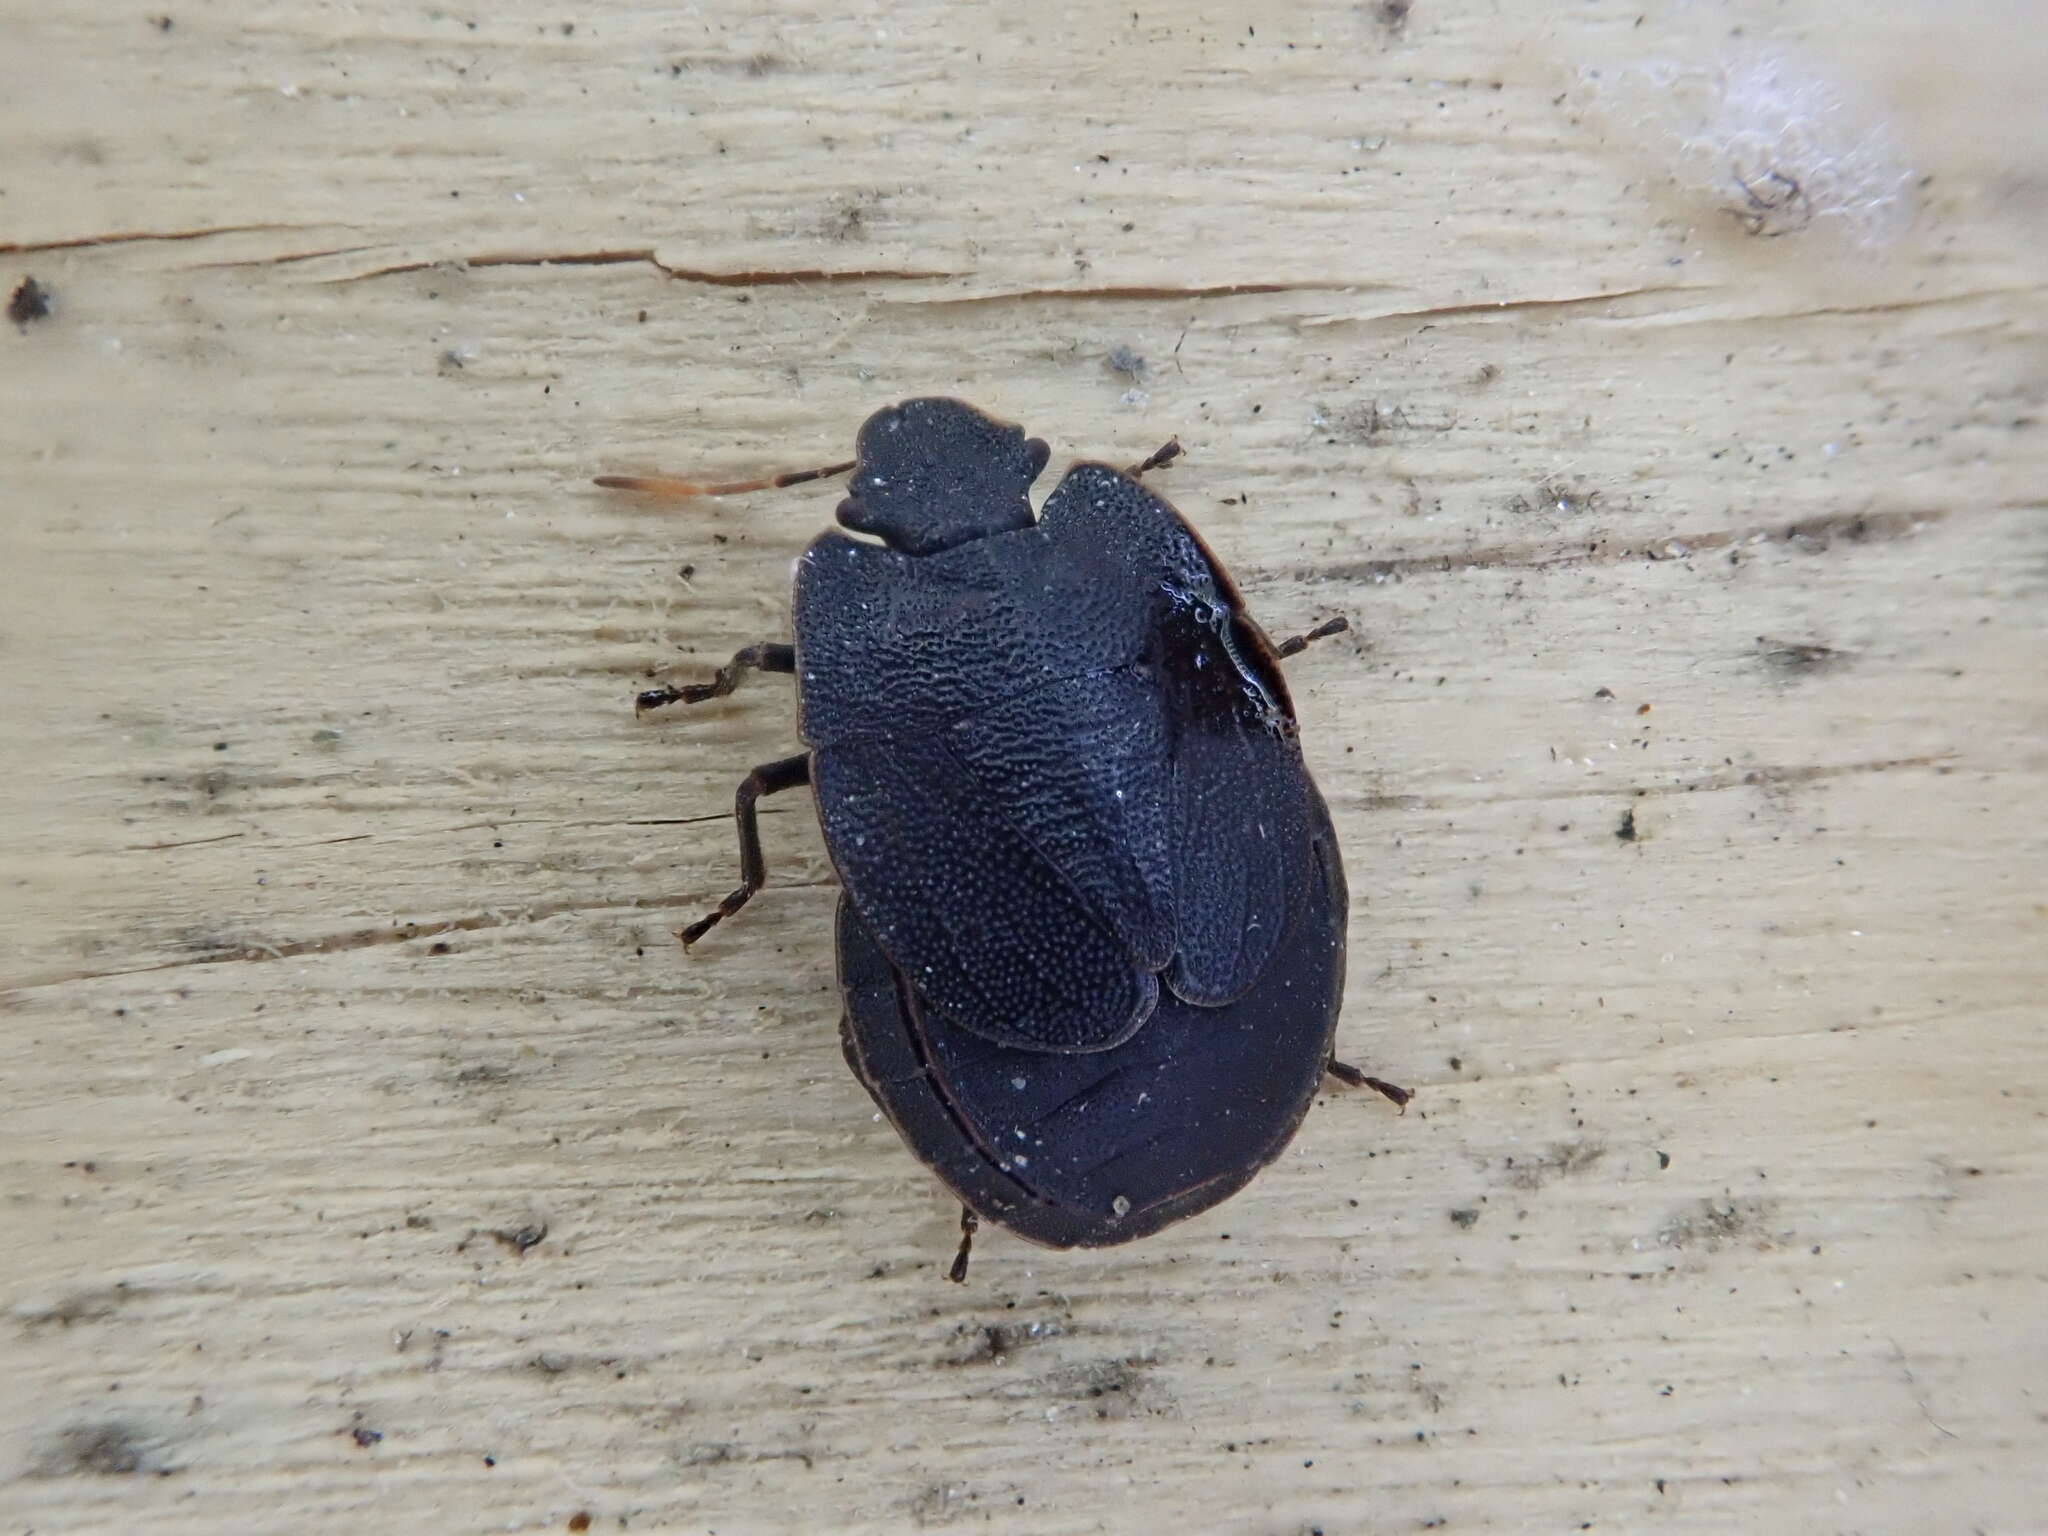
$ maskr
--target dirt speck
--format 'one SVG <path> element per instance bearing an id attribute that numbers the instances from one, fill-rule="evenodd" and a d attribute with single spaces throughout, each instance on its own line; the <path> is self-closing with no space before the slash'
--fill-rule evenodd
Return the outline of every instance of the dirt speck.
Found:
<path id="1" fill-rule="evenodd" d="M 1798 681 L 1841 670 L 1851 662 L 1850 653 L 1822 643 L 1810 641 L 1787 641 L 1759 635 L 1756 640 L 1757 656 L 1768 672 L 1780 681 Z"/>
<path id="2" fill-rule="evenodd" d="M 523 1256 L 546 1239 L 549 1229 L 545 1222 L 535 1222 L 513 1229 L 494 1229 L 488 1234 L 516 1255 Z"/>
<path id="3" fill-rule="evenodd" d="M 1031 1399 L 1036 1402 L 1065 1402 L 1077 1405 L 1103 1421 L 1165 1412 L 1172 1405 L 1153 1373 L 1159 1361 L 1151 1354 L 1133 1354 L 1079 1361 L 1057 1367 L 1042 1375 L 999 1388 L 999 1396 Z"/>
<path id="4" fill-rule="evenodd" d="M 24 331 L 32 323 L 47 318 L 53 310 L 50 292 L 33 276 L 25 276 L 13 291 L 7 309 L 8 318 Z"/>
<path id="5" fill-rule="evenodd" d="M 1130 346 L 1121 344 L 1111 348 L 1104 357 L 1104 365 L 1109 372 L 1129 380 L 1133 384 L 1142 384 L 1149 377 L 1150 369 L 1146 358 Z"/>
<path id="6" fill-rule="evenodd" d="M 511 1082 L 517 1074 L 511 1065 L 499 1062 L 475 1062 L 456 1069 L 448 1079 L 455 1085 L 461 1087 L 493 1086 Z"/>
<path id="7" fill-rule="evenodd" d="M 80 1289 L 46 1302 L 21 1304 L 12 1309 L 11 1316 L 30 1330 L 55 1325 L 66 1328 L 77 1324 L 99 1321 L 109 1317 L 132 1297 L 126 1284 L 115 1285 Z"/>
<path id="8" fill-rule="evenodd" d="M 1599 510 L 1605 503 L 1604 492 L 1586 481 L 1547 475 L 1526 491 L 1516 493 L 1507 500 L 1506 508 L 1512 515 L 1571 517 Z"/>
<path id="9" fill-rule="evenodd" d="M 1752 176 L 1732 174 L 1733 187 L 1740 193 L 1739 205 L 1726 209 L 1751 237 L 1776 237 L 1801 232 L 1813 222 L 1814 205 L 1799 179 L 1777 169 L 1770 169 Z"/>
<path id="10" fill-rule="evenodd" d="M 1327 435 L 1327 440 L 1371 445 L 1397 437 L 1447 433 L 1456 426 L 1456 414 L 1447 408 L 1425 404 L 1374 400 L 1333 404 L 1315 404 L 1309 421 L 1312 428 Z"/>
<path id="11" fill-rule="evenodd" d="M 160 1467 L 155 1439 L 136 1423 L 125 1419 L 110 1419 L 98 1422 L 75 1424 L 60 1430 L 28 1469 L 30 1477 L 49 1478 L 72 1476 L 123 1476 L 167 1470 Z"/>
<path id="12" fill-rule="evenodd" d="M 837 200 L 817 222 L 813 231 L 818 238 L 840 243 L 859 243 L 871 238 L 874 218 L 882 212 L 886 194 L 875 189 Z"/>
<path id="13" fill-rule="evenodd" d="M 1776 1245 L 1769 1224 L 1772 1207 L 1766 1200 L 1722 1196 L 1703 1198 L 1675 1210 L 1657 1232 L 1656 1240 L 1660 1247 L 1678 1250 L 1698 1248 L 1711 1252 L 1739 1242 L 1763 1249 Z"/>
<path id="14" fill-rule="evenodd" d="M 950 1366 L 967 1366 L 983 1364 L 1004 1364 L 1019 1352 L 1063 1335 L 1067 1329 L 1059 1320 L 1042 1320 L 1023 1323 L 963 1323 L 955 1331 L 950 1348 L 939 1357 L 938 1364 Z"/>
<path id="15" fill-rule="evenodd" d="M 1512 1187 L 1531 1190 L 1539 1189 L 1554 1176 L 1572 1176 L 1588 1171 L 1600 1162 L 1605 1155 L 1605 1145 L 1585 1140 L 1555 1144 L 1546 1152 L 1534 1159 L 1509 1157 L 1505 1163 L 1508 1184 Z"/>
<path id="16" fill-rule="evenodd" d="M 962 1484 L 936 1483 L 922 1490 L 909 1501 L 908 1509 L 914 1524 L 920 1528 L 956 1521 L 977 1503 L 979 1494 Z"/>

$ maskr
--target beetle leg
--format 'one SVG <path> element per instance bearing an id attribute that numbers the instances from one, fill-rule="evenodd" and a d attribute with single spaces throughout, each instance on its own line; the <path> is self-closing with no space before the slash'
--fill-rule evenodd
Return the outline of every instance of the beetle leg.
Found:
<path id="1" fill-rule="evenodd" d="M 1404 1110 L 1413 1096 L 1410 1091 L 1365 1073 L 1358 1068 L 1333 1057 L 1326 1062 L 1326 1070 L 1330 1076 L 1351 1087 L 1370 1087 Z"/>
<path id="2" fill-rule="evenodd" d="M 1124 473 L 1134 480 L 1139 479 L 1151 469 L 1163 467 L 1181 456 L 1184 451 L 1176 436 L 1141 462 L 1126 469 Z"/>
<path id="3" fill-rule="evenodd" d="M 968 1270 L 969 1258 L 973 1237 L 979 1227 L 979 1219 L 975 1212 L 963 1205 L 961 1219 L 961 1235 L 960 1244 L 947 1276 L 953 1283 L 964 1283 Z"/>
<path id="4" fill-rule="evenodd" d="M 636 714 L 674 703 L 694 704 L 725 696 L 734 691 L 745 673 L 752 670 L 790 674 L 795 672 L 795 650 L 793 645 L 780 643 L 761 643 L 741 648 L 715 675 L 715 680 L 710 684 L 665 685 L 639 693 L 635 700 Z"/>
<path id="5" fill-rule="evenodd" d="M 739 910 L 764 885 L 766 876 L 755 807 L 758 797 L 810 783 L 810 760 L 808 754 L 801 754 L 755 768 L 740 784 L 736 793 L 735 812 L 741 856 L 742 885 L 725 898 L 716 909 L 677 934 L 686 949 L 713 927 Z"/>
<path id="6" fill-rule="evenodd" d="M 1275 645 L 1276 654 L 1282 659 L 1302 652 L 1313 641 L 1346 631 L 1350 628 L 1347 618 L 1340 615 L 1321 624 L 1304 634 L 1291 637 Z"/>

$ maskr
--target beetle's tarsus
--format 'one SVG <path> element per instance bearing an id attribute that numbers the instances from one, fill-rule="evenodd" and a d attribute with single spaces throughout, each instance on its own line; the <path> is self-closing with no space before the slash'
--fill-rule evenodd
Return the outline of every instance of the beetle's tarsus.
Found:
<path id="1" fill-rule="evenodd" d="M 1365 1073 L 1361 1069 L 1339 1060 L 1332 1056 L 1326 1064 L 1328 1074 L 1348 1086 L 1356 1088 L 1370 1088 L 1387 1098 L 1404 1111 L 1414 1095 L 1409 1090 Z"/>
<path id="2" fill-rule="evenodd" d="M 656 688 L 642 691 L 635 695 L 634 706 L 637 715 L 672 703 L 686 701 L 688 690 L 670 685 L 663 685 Z"/>
<path id="3" fill-rule="evenodd" d="M 1163 467 L 1182 456 L 1184 451 L 1177 437 L 1174 437 L 1142 461 L 1124 471 L 1131 479 L 1139 479 L 1150 470 Z"/>
<path id="4" fill-rule="evenodd" d="M 765 861 L 761 849 L 756 806 L 759 797 L 810 783 L 810 755 L 802 754 L 757 767 L 741 781 L 735 796 L 735 816 L 741 853 L 742 885 L 726 897 L 713 912 L 678 932 L 678 937 L 687 949 L 718 923 L 738 912 L 765 883 Z"/>
<path id="5" fill-rule="evenodd" d="M 1340 615 L 1324 622 L 1304 634 L 1291 637 L 1276 644 L 1276 654 L 1283 659 L 1299 653 L 1314 641 L 1350 630 L 1348 619 Z"/>
<path id="6" fill-rule="evenodd" d="M 963 1205 L 960 1224 L 961 1234 L 959 1246 L 948 1273 L 948 1279 L 954 1283 L 964 1283 L 968 1272 L 969 1260 L 973 1237 L 979 1226 L 979 1219 L 975 1212 Z"/>
<path id="7" fill-rule="evenodd" d="M 677 931 L 677 937 L 686 949 L 692 946 L 712 928 L 739 910 L 753 894 L 753 889 L 743 886 L 727 896 L 713 912 Z"/>
<path id="8" fill-rule="evenodd" d="M 795 647 L 787 643 L 764 642 L 743 647 L 725 664 L 718 669 L 711 683 L 662 686 L 640 692 L 635 699 L 636 715 L 674 703 L 695 704 L 726 696 L 734 691 L 748 672 L 755 670 L 793 675 L 795 668 Z"/>

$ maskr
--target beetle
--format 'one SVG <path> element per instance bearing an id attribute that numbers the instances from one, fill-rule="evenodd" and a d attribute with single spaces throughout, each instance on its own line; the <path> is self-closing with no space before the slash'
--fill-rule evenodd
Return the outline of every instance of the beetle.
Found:
<path id="1" fill-rule="evenodd" d="M 1288 1145 L 1325 1072 L 1406 1105 L 1408 1094 L 1333 1057 L 1344 980 L 1347 892 L 1333 824 L 1305 765 L 1281 660 L 1348 626 L 1341 617 L 1276 645 L 1251 617 L 1233 581 L 1191 526 L 1141 479 L 1181 454 L 1176 440 L 1130 469 L 1077 461 L 1035 513 L 1028 494 L 1051 455 L 1047 444 L 956 399 L 929 396 L 878 409 L 860 428 L 852 462 L 716 486 L 668 477 L 604 476 L 599 485 L 674 498 L 785 486 L 851 471 L 836 528 L 817 534 L 796 563 L 792 642 L 747 645 L 707 683 L 645 690 L 638 709 L 723 698 L 754 670 L 795 675 L 804 752 L 754 769 L 735 794 L 742 884 L 679 936 L 687 947 L 746 904 L 767 879 L 755 808 L 762 797 L 809 784 L 841 889 L 835 937 L 845 1059 L 904 1140 L 962 1202 L 961 1241 L 949 1275 L 960 1281 L 981 1218 L 1051 1248 L 1110 1246 L 1140 1238 L 1227 1199 Z"/>

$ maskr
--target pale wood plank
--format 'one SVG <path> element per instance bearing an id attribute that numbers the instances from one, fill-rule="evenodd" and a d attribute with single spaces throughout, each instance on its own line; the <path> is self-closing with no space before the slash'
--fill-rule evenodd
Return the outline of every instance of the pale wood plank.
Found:
<path id="1" fill-rule="evenodd" d="M 2048 541 L 2043 525 L 2040 43 L 2018 9 L 1895 6 L 1844 38 L 1835 7 L 1747 5 L 1673 18 L 1596 5 L 1547 30 L 1496 7 L 1144 9 L 431 9 L 282 3 L 250 12 L 12 6 L 0 104 L 0 280 L 44 280 L 56 314 L 0 336 L 4 962 L 0 1152 L 15 1239 L 0 1293 L 0 1514 L 34 1531 L 547 1527 L 587 1510 L 596 1530 L 2032 1530 L 2041 1522 L 2042 1089 Z M 1127 1252 L 1052 1256 L 992 1233 L 964 1290 L 942 1284 L 953 1215 L 843 1070 L 833 1037 L 829 866 L 802 801 L 770 812 L 774 889 L 687 960 L 666 935 L 730 883 L 732 782 L 792 746 L 787 687 L 769 678 L 691 719 L 634 721 L 629 695 L 652 667 L 688 676 L 784 626 L 787 562 L 830 513 L 829 486 L 659 513 L 589 490 L 590 474 L 663 465 L 739 473 L 829 461 L 878 403 L 945 390 L 1026 421 L 1067 456 L 1133 459 L 1177 432 L 1191 453 L 1167 478 L 1277 631 L 1342 611 L 1357 630 L 1295 664 L 1310 748 L 1346 839 L 1355 905 L 1346 1052 L 1420 1092 L 1413 1113 L 1332 1094 L 1285 1159 L 1232 1204 Z M 1858 257 L 1820 239 L 1749 239 L 1575 77 L 1578 67 L 1722 46 L 1739 24 L 1886 102 L 1929 187 L 1905 241 Z"/>

